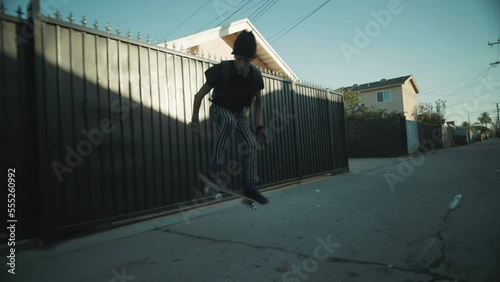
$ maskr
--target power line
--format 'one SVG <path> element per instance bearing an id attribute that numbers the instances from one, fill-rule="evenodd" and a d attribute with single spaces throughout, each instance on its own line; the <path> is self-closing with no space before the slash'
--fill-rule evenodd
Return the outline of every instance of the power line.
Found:
<path id="1" fill-rule="evenodd" d="M 176 31 L 196 14 L 213 0 L 209 0 L 204 4 L 190 16 L 179 25 L 176 27 L 164 37 L 165 39 L 174 32 Z"/>
<path id="2" fill-rule="evenodd" d="M 265 1 L 265 3 L 264 3 L 258 8 L 247 17 L 250 19 L 251 19 L 256 15 L 262 10 L 263 10 L 266 5 L 271 1 L 273 0 L 264 0 L 260 2 L 259 3 L 259 4 Z"/>
<path id="3" fill-rule="evenodd" d="M 488 110 L 483 110 L 475 112 L 465 112 L 464 114 L 460 114 L 446 115 L 447 118 L 461 116 L 465 115 L 465 113 L 473 115 L 476 114 L 481 114 L 485 112 L 490 113 L 495 113 L 496 111 L 496 109 L 490 109 Z"/>
<path id="4" fill-rule="evenodd" d="M 254 16 L 255 17 L 251 20 L 255 22 L 259 19 L 273 7 L 279 0 L 272 0 L 264 10 L 260 11 L 262 12 Z"/>
<path id="5" fill-rule="evenodd" d="M 240 15 L 242 13 L 248 12 L 246 11 L 250 11 L 257 6 L 263 2 L 266 2 L 270 0 L 260 0 L 262 1 L 258 2 L 252 6 L 242 11 L 240 11 Z M 248 16 L 245 17 L 250 19 L 250 17 Z M 261 8 L 263 6 L 261 5 L 262 6 L 257 9 L 257 10 Z M 263 5 L 265 5 L 264 3 Z M 238 13 L 237 11 L 236 13 Z"/>
<path id="6" fill-rule="evenodd" d="M 499 55 L 498 50 L 500 49 L 497 49 L 497 61 L 493 63 L 490 63 L 491 66 L 495 65 L 500 64 L 500 61 L 498 59 L 498 53 Z M 492 45 L 500 44 L 500 39 L 498 39 L 497 42 L 493 42 L 493 43 L 488 42 L 488 46 L 494 46 Z M 500 35 L 499 36 L 500 38 Z"/>
<path id="7" fill-rule="evenodd" d="M 470 99 L 457 101 L 447 105 L 447 106 L 451 106 L 450 107 L 461 103 L 465 103 L 464 104 L 474 100 L 473 98 Z M 475 96 L 474 97 L 475 99 L 479 99 L 479 98 L 483 97 L 483 96 L 493 92 L 495 92 L 499 89 L 495 89 L 484 93 L 481 93 L 481 95 Z M 487 102 L 489 101 L 483 101 L 483 103 Z"/>
<path id="8" fill-rule="evenodd" d="M 251 2 L 253 0 L 248 0 L 248 2 L 247 2 L 237 10 L 225 19 L 218 24 L 218 26 L 222 25 L 224 23 L 229 19 L 235 14 L 237 13 L 243 8 Z"/>
<path id="9" fill-rule="evenodd" d="M 479 77 L 483 75 L 487 72 L 493 68 L 490 66 L 482 70 L 478 73 L 472 77 L 469 78 L 465 80 L 463 78 L 461 79 L 448 84 L 437 86 L 436 86 L 425 91 L 422 91 L 421 94 L 425 94 L 431 96 L 441 96 L 443 95 L 429 94 L 430 93 L 438 92 L 438 89 L 442 89 L 452 85 L 456 85 L 456 84 L 461 82 L 465 84 L 472 80 L 474 80 Z"/>
<path id="10" fill-rule="evenodd" d="M 236 7 L 237 7 L 237 5 L 232 8 L 227 10 L 222 14 L 217 17 L 207 24 L 201 28 L 197 31 L 195 32 L 197 33 L 203 30 L 208 26 L 223 16 L 231 11 Z"/>
<path id="11" fill-rule="evenodd" d="M 265 14 L 266 9 L 275 1 L 273 0 L 269 0 L 260 7 L 249 16 L 249 19 L 254 22 L 259 15 L 260 15 L 264 12 Z"/>
<path id="12" fill-rule="evenodd" d="M 296 27 L 301 23 L 311 16 L 320 9 L 324 6 L 329 2 L 332 0 L 328 0 L 325 2 L 309 14 L 304 18 L 301 20 L 296 24 L 289 29 L 283 34 L 276 39 L 271 42 L 272 43 L 276 42 L 278 40 L 288 33 Z"/>
<path id="13" fill-rule="evenodd" d="M 246 12 L 251 10 L 260 4 L 264 2 L 270 1 L 268 0 L 260 0 L 262 1 L 258 2 L 254 5 L 250 7 L 244 11 L 242 12 Z M 255 11 L 249 16 L 246 16 L 246 18 L 250 19 L 253 14 L 257 11 L 262 8 L 265 3 L 263 4 Z"/>
<path id="14" fill-rule="evenodd" d="M 477 81 L 478 78 L 484 76 L 486 72 L 491 70 L 495 67 L 489 67 L 488 69 L 475 77 L 468 80 L 464 85 L 459 88 L 455 90 L 450 94 L 446 95 L 428 95 L 431 96 L 438 96 L 439 98 L 446 99 L 447 102 L 452 102 L 451 105 L 453 105 L 464 102 L 460 100 L 454 102 L 455 99 L 464 99 L 468 101 L 467 97 L 463 97 L 462 94 L 468 92 L 466 91 L 473 92 L 475 91 L 471 89 L 479 86 L 478 84 L 480 81 Z M 481 93 L 475 93 L 473 98 L 478 98 L 482 97 L 487 94 L 494 92 L 498 90 L 498 88 L 493 88 L 493 86 L 489 86 L 490 91 L 485 92 Z M 484 81 L 480 82 L 485 86 Z"/>
<path id="15" fill-rule="evenodd" d="M 271 40 L 271 38 L 272 38 L 279 34 L 283 31 L 285 30 L 294 24 L 296 22 L 292 22 L 292 23 L 280 30 L 271 36 L 267 38 L 269 39 L 267 40 Z"/>

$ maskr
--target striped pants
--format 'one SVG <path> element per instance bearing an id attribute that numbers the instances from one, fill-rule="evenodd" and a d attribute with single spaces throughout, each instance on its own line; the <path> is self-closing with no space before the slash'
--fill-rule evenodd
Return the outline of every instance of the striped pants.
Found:
<path id="1" fill-rule="evenodd" d="M 243 113 L 235 113 L 228 110 L 213 103 L 210 108 L 210 117 L 218 126 L 218 134 L 214 147 L 212 163 L 218 165 L 222 164 L 227 143 L 230 136 L 234 131 L 238 141 L 238 152 L 244 154 L 245 158 L 246 183 L 256 184 L 259 180 L 257 173 L 257 166 L 256 155 L 257 141 L 254 133 L 251 129 Z"/>

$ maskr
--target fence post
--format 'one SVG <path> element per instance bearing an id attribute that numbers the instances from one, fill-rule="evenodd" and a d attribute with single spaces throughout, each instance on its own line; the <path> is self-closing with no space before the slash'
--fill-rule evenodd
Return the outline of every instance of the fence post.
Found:
<path id="1" fill-rule="evenodd" d="M 39 17 L 40 13 L 40 0 L 31 0 L 29 6 L 31 12 L 28 20 L 33 28 L 33 31 L 31 40 L 33 41 L 34 63 L 35 96 L 37 124 L 38 154 L 39 178 L 39 188 L 41 192 L 41 200 L 40 233 L 38 240 L 38 245 L 43 246 L 48 245 L 51 240 L 51 214 L 50 195 L 49 174 L 47 150 L 48 146 L 47 141 L 47 133 L 45 121 L 45 98 L 43 76 L 43 53 L 42 30 L 42 22 Z"/>
<path id="2" fill-rule="evenodd" d="M 336 156 L 334 152 L 335 148 L 334 140 L 333 125 L 334 125 L 332 117 L 333 112 L 332 107 L 332 102 L 331 95 L 328 89 L 324 91 L 326 91 L 327 110 L 328 120 L 329 141 L 330 148 L 331 170 L 333 175 L 336 167 L 336 161 L 337 161 L 335 157 Z"/>
<path id="3" fill-rule="evenodd" d="M 400 147 L 401 145 L 401 153 L 405 154 L 403 155 L 409 154 L 408 149 L 408 141 L 407 134 L 406 121 L 406 117 L 404 116 L 400 118 L 401 138 Z"/>
<path id="4" fill-rule="evenodd" d="M 294 135 L 296 159 L 296 172 L 299 179 L 300 180 L 304 179 L 303 178 L 303 172 L 302 149 L 301 151 L 302 144 L 299 133 L 300 131 L 300 124 L 298 121 L 299 117 L 298 104 L 298 100 L 296 88 L 296 82 L 292 80 L 291 91 L 292 100 L 294 113 L 297 118 L 294 119 L 294 125 L 295 123 L 294 131 Z"/>

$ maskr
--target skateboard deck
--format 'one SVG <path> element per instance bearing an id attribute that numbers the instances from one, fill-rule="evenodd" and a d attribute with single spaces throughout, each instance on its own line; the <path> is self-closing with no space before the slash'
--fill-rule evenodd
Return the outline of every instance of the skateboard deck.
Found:
<path id="1" fill-rule="evenodd" d="M 208 194 L 211 190 L 216 192 L 214 199 L 218 200 L 222 199 L 222 195 L 221 192 L 223 192 L 242 198 L 241 203 L 245 206 L 251 208 L 254 212 L 257 208 L 258 207 L 254 205 L 254 200 L 245 196 L 242 194 L 233 190 L 223 187 L 213 182 L 210 178 L 205 175 L 201 173 L 197 175 L 199 176 L 198 177 L 205 185 L 204 190 L 205 194 Z"/>

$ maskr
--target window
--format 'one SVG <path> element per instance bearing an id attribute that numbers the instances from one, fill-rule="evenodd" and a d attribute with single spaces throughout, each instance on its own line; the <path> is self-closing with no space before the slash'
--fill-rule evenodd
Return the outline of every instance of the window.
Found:
<path id="1" fill-rule="evenodd" d="M 385 91 L 379 92 L 377 94 L 377 102 L 381 103 L 384 102 L 391 102 L 391 91 L 389 90 Z"/>

